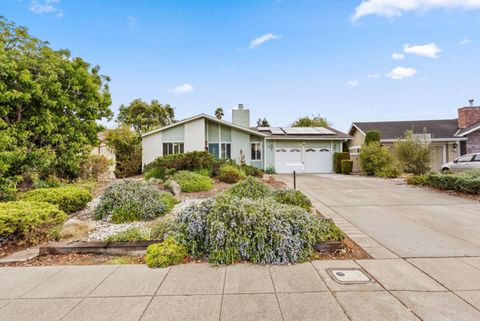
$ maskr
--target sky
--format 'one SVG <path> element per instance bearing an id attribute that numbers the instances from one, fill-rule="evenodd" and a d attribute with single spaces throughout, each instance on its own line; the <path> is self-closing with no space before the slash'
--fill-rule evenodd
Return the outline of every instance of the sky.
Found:
<path id="1" fill-rule="evenodd" d="M 480 102 L 480 0 L 243 0 L 239 1 L 183 0 L 132 1 L 116 0 L 0 0 L 0 14 L 19 25 L 26 26 L 32 35 L 48 42 L 55 49 L 69 49 L 73 56 L 81 57 L 93 65 L 100 65 L 102 73 L 111 77 L 112 110 L 116 112 L 121 104 L 127 104 L 135 98 L 146 100 L 156 99 L 175 108 L 176 118 L 181 119 L 201 113 L 213 114 L 218 106 L 226 111 L 225 119 L 230 121 L 232 108 L 241 103 L 251 110 L 252 125 L 260 118 L 266 117 L 272 126 L 286 126 L 299 117 L 321 114 L 338 130 L 347 131 L 353 121 L 370 121 L 456 118 L 458 107 L 468 105 L 469 98 Z"/>

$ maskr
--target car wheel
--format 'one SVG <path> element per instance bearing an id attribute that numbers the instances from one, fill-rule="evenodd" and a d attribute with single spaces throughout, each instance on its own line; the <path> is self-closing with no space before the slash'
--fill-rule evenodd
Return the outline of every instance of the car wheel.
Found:
<path id="1" fill-rule="evenodd" d="M 447 174 L 451 172 L 449 168 L 444 168 L 441 170 L 442 174 Z"/>

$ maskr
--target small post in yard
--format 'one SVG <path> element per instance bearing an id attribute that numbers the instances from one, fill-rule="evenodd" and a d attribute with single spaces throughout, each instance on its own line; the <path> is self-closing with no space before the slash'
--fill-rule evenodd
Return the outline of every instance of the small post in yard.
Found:
<path id="1" fill-rule="evenodd" d="M 294 190 L 296 190 L 296 171 L 293 171 L 293 180 Z"/>

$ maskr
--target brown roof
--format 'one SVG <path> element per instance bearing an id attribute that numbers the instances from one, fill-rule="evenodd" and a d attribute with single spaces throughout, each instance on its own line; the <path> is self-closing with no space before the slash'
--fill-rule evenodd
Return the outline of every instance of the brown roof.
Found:
<path id="1" fill-rule="evenodd" d="M 412 130 L 416 134 L 428 133 L 432 135 L 432 138 L 438 139 L 445 138 L 454 138 L 458 128 L 458 123 L 457 119 L 446 119 L 444 120 L 429 120 L 407 121 L 397 121 L 375 122 L 354 122 L 350 131 L 351 135 L 353 132 L 353 128 L 356 127 L 364 133 L 373 130 L 378 130 L 382 140 L 395 139 L 402 138 L 406 130 Z"/>
<path id="2" fill-rule="evenodd" d="M 462 136 L 466 133 L 475 128 L 480 126 L 480 122 L 476 122 L 478 123 L 475 123 L 465 128 L 458 131 L 457 136 Z"/>

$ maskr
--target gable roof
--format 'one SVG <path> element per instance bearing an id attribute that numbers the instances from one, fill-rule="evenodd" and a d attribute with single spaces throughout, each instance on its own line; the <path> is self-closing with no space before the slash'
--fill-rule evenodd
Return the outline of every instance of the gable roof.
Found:
<path id="1" fill-rule="evenodd" d="M 442 120 L 427 120 L 405 121 L 366 122 L 353 122 L 348 134 L 352 135 L 355 129 L 361 131 L 364 135 L 367 131 L 376 130 L 380 132 L 381 140 L 393 140 L 402 138 L 406 130 L 412 130 L 416 134 L 422 134 L 425 132 L 431 134 L 432 138 L 437 139 L 450 139 L 455 138 L 458 127 L 458 123 L 457 119 L 446 119 Z"/>
<path id="2" fill-rule="evenodd" d="M 456 134 L 456 136 L 464 136 L 469 134 L 478 130 L 480 130 L 480 122 L 476 123 L 475 123 L 463 129 L 459 129 Z"/>
<path id="3" fill-rule="evenodd" d="M 255 130 L 232 123 L 227 121 L 221 120 L 215 117 L 205 114 L 201 114 L 194 116 L 174 123 L 148 132 L 141 135 L 142 138 L 156 133 L 161 131 L 181 125 L 201 118 L 204 118 L 209 120 L 229 127 L 234 128 L 257 135 L 262 136 L 267 136 L 267 135 Z"/>

